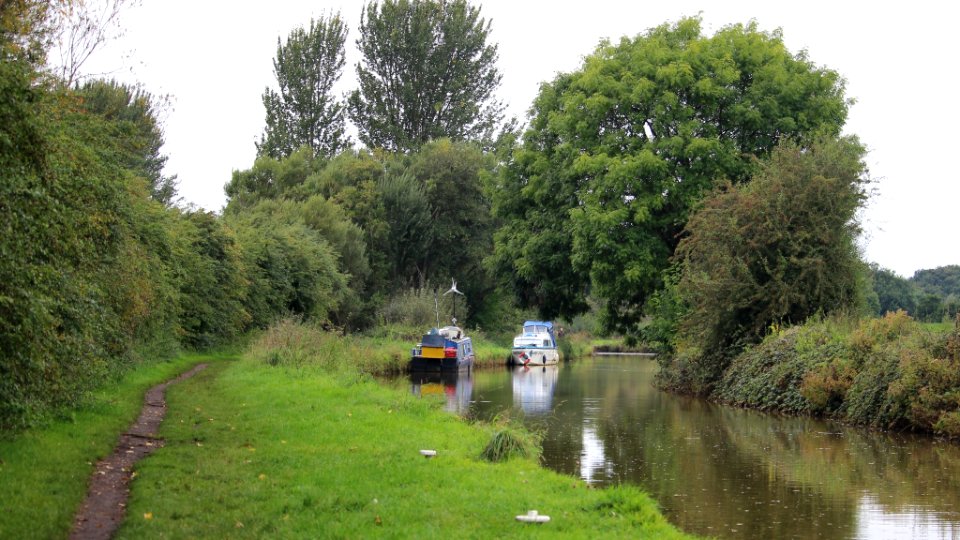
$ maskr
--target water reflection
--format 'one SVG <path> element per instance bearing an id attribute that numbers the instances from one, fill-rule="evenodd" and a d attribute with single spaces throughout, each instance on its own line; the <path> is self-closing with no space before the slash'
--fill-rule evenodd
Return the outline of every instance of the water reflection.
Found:
<path id="1" fill-rule="evenodd" d="M 783 417 L 722 406 L 656 391 L 651 382 L 657 366 L 648 359 L 604 357 L 552 366 L 550 371 L 495 370 L 477 372 L 464 381 L 458 378 L 442 383 L 448 409 L 490 418 L 508 408 L 522 409 L 526 423 L 545 432 L 543 464 L 595 484 L 633 483 L 642 486 L 659 501 L 669 519 L 685 531 L 724 538 L 960 538 L 960 447 L 929 438 L 877 433 L 806 418 Z M 422 380 L 417 391 L 426 394 L 432 391 Z"/>
<path id="2" fill-rule="evenodd" d="M 514 368 L 512 376 L 513 404 L 519 408 L 528 416 L 534 416 L 543 415 L 551 412 L 558 378 L 558 365 L 532 367 L 522 366 Z"/>
<path id="3" fill-rule="evenodd" d="M 412 393 L 420 397 L 429 396 L 443 396 L 445 400 L 444 410 L 464 415 L 469 409 L 473 388 L 472 370 L 461 372 L 449 372 L 429 371 L 411 372 L 409 376 Z"/>

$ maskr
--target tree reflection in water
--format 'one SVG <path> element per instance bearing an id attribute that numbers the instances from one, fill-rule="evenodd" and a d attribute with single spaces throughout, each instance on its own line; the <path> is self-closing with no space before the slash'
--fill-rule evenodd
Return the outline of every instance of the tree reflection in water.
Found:
<path id="1" fill-rule="evenodd" d="M 960 532 L 960 447 L 928 437 L 878 433 L 807 418 L 785 417 L 732 408 L 660 392 L 651 385 L 657 364 L 647 359 L 607 357 L 562 364 L 547 372 L 495 370 L 475 372 L 469 384 L 469 414 L 489 418 L 507 408 L 519 409 L 532 428 L 546 430 L 542 459 L 546 466 L 600 485 L 626 482 L 640 485 L 657 499 L 673 523 L 690 532 L 728 538 L 860 538 L 870 537 L 956 538 Z M 459 404 L 468 388 L 462 385 L 456 390 Z"/>

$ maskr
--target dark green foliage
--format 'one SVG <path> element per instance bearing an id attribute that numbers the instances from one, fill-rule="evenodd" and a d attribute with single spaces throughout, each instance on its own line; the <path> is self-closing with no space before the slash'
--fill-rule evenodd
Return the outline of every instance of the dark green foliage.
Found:
<path id="1" fill-rule="evenodd" d="M 75 112 L 70 96 L 49 94 L 32 84 L 34 76 L 25 62 L 0 61 L 0 90 L 4 97 L 0 104 L 0 210 L 0 414 L 0 428 L 25 426 L 48 408 L 77 401 L 86 389 L 106 375 L 111 360 L 122 361 L 128 344 L 121 332 L 118 311 L 122 306 L 113 295 L 115 283 L 109 278 L 109 270 L 117 267 L 124 244 L 124 223 L 127 217 L 125 184 L 129 179 L 125 172 L 101 161 L 100 149 L 111 142 L 103 138 L 104 125 L 100 120 Z"/>
<path id="2" fill-rule="evenodd" d="M 947 297 L 952 295 L 960 298 L 960 265 L 949 265 L 931 269 L 917 270 L 909 281 L 927 293 L 935 294 L 941 297 Z"/>
<path id="3" fill-rule="evenodd" d="M 840 345 L 825 326 L 821 326 L 802 331 L 797 327 L 789 329 L 753 348 L 747 350 L 736 358 L 717 385 L 713 396 L 724 402 L 757 409 L 782 411 L 797 414 L 811 413 L 816 407 L 800 393 L 803 378 L 817 363 L 830 358 L 842 351 Z"/>
<path id="4" fill-rule="evenodd" d="M 378 191 L 383 203 L 384 213 L 388 228 L 385 250 L 386 261 L 392 272 L 392 277 L 395 286 L 410 285 L 423 287 L 426 277 L 419 266 L 425 253 L 429 250 L 433 231 L 430 205 L 423 184 L 408 173 L 404 174 L 387 176 L 378 183 Z"/>
<path id="5" fill-rule="evenodd" d="M 446 137 L 455 140 L 491 140 L 502 118 L 504 107 L 492 97 L 502 78 L 496 67 L 497 46 L 487 44 L 491 24 L 480 16 L 480 8 L 471 6 L 464 0 L 385 0 L 367 4 L 362 13 L 358 45 L 364 61 L 356 65 L 360 88 L 351 94 L 348 103 L 350 118 L 358 128 L 360 140 L 369 147 L 398 151 L 412 150 L 431 140 Z"/>
<path id="6" fill-rule="evenodd" d="M 228 215 L 225 220 L 235 230 L 242 253 L 249 286 L 244 305 L 251 318 L 250 324 L 263 329 L 281 317 L 291 315 L 323 322 L 327 322 L 340 303 L 346 287 L 346 277 L 339 272 L 335 252 L 319 233 L 296 219 L 295 208 L 292 216 L 285 213 L 284 205 L 271 201 L 264 201 L 241 213 Z"/>
<path id="7" fill-rule="evenodd" d="M 917 303 L 917 307 L 914 316 L 919 320 L 926 322 L 941 322 L 945 312 L 943 302 L 939 296 L 935 294 L 925 293 L 920 296 Z"/>
<path id="8" fill-rule="evenodd" d="M 91 80 L 78 87 L 77 92 L 80 96 L 83 109 L 104 118 L 112 132 L 108 135 L 115 140 L 118 154 L 111 159 L 133 174 L 146 180 L 149 184 L 150 194 L 153 199 L 166 205 L 172 204 L 176 195 L 176 176 L 164 176 L 163 170 L 168 157 L 160 153 L 164 142 L 162 130 L 158 122 L 155 98 L 140 88 L 130 86 L 113 81 Z"/>
<path id="9" fill-rule="evenodd" d="M 874 265 L 872 266 L 873 288 L 878 297 L 879 305 L 879 310 L 877 314 L 882 316 L 888 312 L 893 312 L 901 310 L 911 313 L 916 313 L 916 290 L 913 284 L 890 270 Z"/>
<path id="10" fill-rule="evenodd" d="M 863 149 L 855 140 L 822 141 L 806 149 L 790 144 L 781 145 L 748 184 L 726 185 L 707 198 L 687 223 L 686 234 L 676 251 L 683 270 L 676 290 L 689 307 L 680 324 L 680 340 L 704 354 L 722 359 L 747 344 L 759 342 L 771 326 L 801 323 L 814 314 L 845 310 L 855 312 L 859 306 L 860 275 L 862 270 L 855 242 L 860 229 L 854 217 L 865 198 Z"/>
<path id="11" fill-rule="evenodd" d="M 338 13 L 310 23 L 309 29 L 297 28 L 290 33 L 285 43 L 281 44 L 278 38 L 276 55 L 273 62 L 279 93 L 269 88 L 263 94 L 263 103 L 266 110 L 266 129 L 257 146 L 258 154 L 278 158 L 285 157 L 304 146 L 309 147 L 316 156 L 332 157 L 349 145 L 349 138 L 345 133 L 345 106 L 332 94 L 334 85 L 341 76 L 345 61 L 344 52 L 347 30 Z"/>
<path id="12" fill-rule="evenodd" d="M 848 112 L 841 79 L 834 71 L 817 67 L 802 54 L 791 55 L 778 33 L 761 33 L 755 24 L 728 26 L 711 37 L 702 36 L 699 19 L 684 19 L 674 25 L 664 25 L 617 44 L 602 44 L 577 72 L 562 75 L 541 87 L 522 146 L 505 168 L 494 193 L 496 214 L 505 221 L 496 238 L 495 267 L 510 276 L 512 289 L 523 304 L 537 306 L 546 317 L 575 315 L 586 308 L 584 298 L 588 290 L 605 303 L 605 326 L 627 333 L 636 331 L 646 301 L 662 284 L 662 277 L 691 210 L 723 177 L 736 184 L 746 181 L 755 171 L 756 157 L 766 157 L 782 140 L 802 140 L 818 133 L 838 135 Z"/>
<path id="13" fill-rule="evenodd" d="M 200 211 L 186 213 L 181 232 L 187 240 L 187 251 L 179 254 L 180 320 L 184 343 L 193 347 L 206 347 L 221 343 L 236 336 L 244 329 L 250 318 L 243 305 L 248 284 L 245 275 L 240 251 L 233 233 L 212 213 Z"/>

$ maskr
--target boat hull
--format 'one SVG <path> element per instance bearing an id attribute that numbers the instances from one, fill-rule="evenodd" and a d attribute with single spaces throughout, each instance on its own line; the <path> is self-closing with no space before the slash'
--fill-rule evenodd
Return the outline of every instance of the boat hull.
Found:
<path id="1" fill-rule="evenodd" d="M 412 371 L 451 371 L 468 370 L 472 367 L 473 361 L 473 356 L 462 358 L 433 358 L 413 355 L 411 358 L 409 366 Z"/>
<path id="2" fill-rule="evenodd" d="M 560 356 L 559 351 L 555 348 L 533 347 L 515 347 L 512 351 L 512 358 L 514 362 L 519 365 L 539 366 L 552 365 L 558 364 Z"/>

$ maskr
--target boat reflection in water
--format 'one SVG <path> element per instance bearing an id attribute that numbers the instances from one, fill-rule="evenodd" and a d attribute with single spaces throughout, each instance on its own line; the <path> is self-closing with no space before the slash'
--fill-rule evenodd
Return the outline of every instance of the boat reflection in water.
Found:
<path id="1" fill-rule="evenodd" d="M 556 391 L 559 369 L 557 365 L 547 365 L 545 366 L 523 366 L 514 368 L 512 375 L 513 401 L 515 407 L 520 408 L 528 416 L 538 416 L 547 414 L 552 411 L 554 395 Z"/>
<path id="2" fill-rule="evenodd" d="M 420 397 L 433 396 L 443 396 L 446 402 L 444 406 L 445 410 L 460 414 L 466 413 L 469 407 L 473 388 L 472 371 L 414 371 L 410 373 L 411 390 L 413 394 Z"/>

